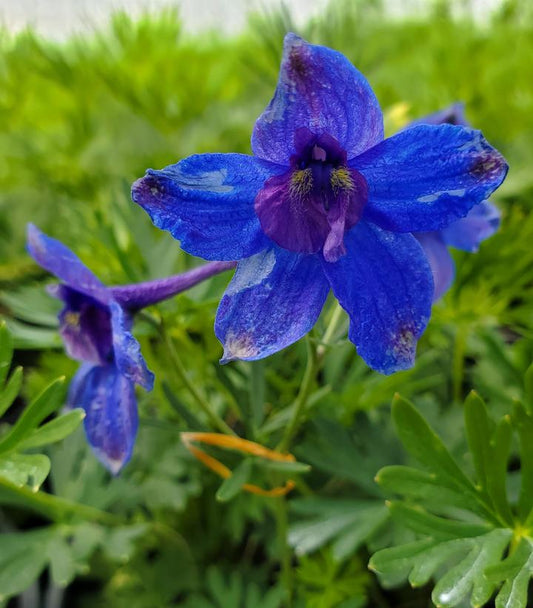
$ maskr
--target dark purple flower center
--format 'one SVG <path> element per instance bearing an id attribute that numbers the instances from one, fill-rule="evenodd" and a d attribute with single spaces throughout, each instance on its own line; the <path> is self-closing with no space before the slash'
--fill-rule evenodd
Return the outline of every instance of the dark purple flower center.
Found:
<path id="1" fill-rule="evenodd" d="M 60 332 L 64 342 L 67 353 L 73 358 L 78 360 L 102 365 L 109 362 L 113 359 L 111 316 L 109 308 L 96 300 L 69 287 L 62 285 L 58 294 L 66 304 L 59 316 L 60 326 Z"/>
<path id="2" fill-rule="evenodd" d="M 265 234 L 282 247 L 291 251 L 310 254 L 322 251 L 325 259 L 331 263 L 337 260 L 345 253 L 344 233 L 360 220 L 367 198 L 367 185 L 363 175 L 347 167 L 346 152 L 342 149 L 337 140 L 326 133 L 315 135 L 305 127 L 295 132 L 295 153 L 290 159 L 290 167 L 287 172 L 267 180 L 255 199 L 255 210 Z"/>

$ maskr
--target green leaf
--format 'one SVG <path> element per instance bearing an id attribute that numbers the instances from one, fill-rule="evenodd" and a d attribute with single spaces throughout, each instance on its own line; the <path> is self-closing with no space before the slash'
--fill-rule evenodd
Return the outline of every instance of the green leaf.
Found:
<path id="1" fill-rule="evenodd" d="M 507 476 L 507 466 L 512 436 L 512 430 L 509 416 L 505 416 L 497 425 L 491 440 L 491 471 L 487 478 L 487 490 L 493 506 L 495 510 L 507 525 L 511 527 L 514 525 L 514 519 L 507 498 L 506 482 Z"/>
<path id="2" fill-rule="evenodd" d="M 2 388 L 8 373 L 11 363 L 13 352 L 13 339 L 8 331 L 4 320 L 0 320 L 0 389 Z M 3 413 L 0 407 L 0 415 Z"/>
<path id="3" fill-rule="evenodd" d="M 413 561 L 413 567 L 408 576 L 409 583 L 414 587 L 420 587 L 428 583 L 433 575 L 445 564 L 450 562 L 464 554 L 475 542 L 471 539 L 455 539 L 442 542 L 426 550 Z"/>
<path id="4" fill-rule="evenodd" d="M 4 436 L 0 442 L 0 454 L 5 453 L 15 448 L 19 442 L 23 439 L 45 418 L 58 408 L 62 403 L 63 394 L 64 376 L 52 382 L 24 411 L 10 431 Z"/>
<path id="5" fill-rule="evenodd" d="M 18 534 L 0 534 L 0 599 L 17 595 L 29 587 L 37 579 L 47 563 L 47 553 L 45 548 L 54 531 L 47 529 Z"/>
<path id="6" fill-rule="evenodd" d="M 28 485 L 35 493 L 49 474 L 50 468 L 50 460 L 46 455 L 34 454 L 28 455 L 15 453 L 0 457 L 0 477 L 10 482 L 19 487 Z"/>
<path id="7" fill-rule="evenodd" d="M 83 409 L 77 408 L 48 422 L 32 432 L 27 438 L 22 440 L 18 447 L 20 450 L 25 449 L 39 447 L 60 441 L 76 430 L 86 415 Z"/>
<path id="8" fill-rule="evenodd" d="M 106 552 L 111 558 L 119 561 L 126 562 L 131 556 L 135 549 L 135 544 L 141 535 L 145 533 L 147 529 L 147 524 L 142 523 L 129 526 L 118 527 L 110 530 L 104 543 Z"/>
<path id="9" fill-rule="evenodd" d="M 478 394 L 472 391 L 465 400 L 464 408 L 465 430 L 470 450 L 471 451 L 480 489 L 485 492 L 487 491 L 487 479 L 490 474 L 491 459 L 489 454 L 490 450 L 489 440 L 493 432 L 494 424 L 489 419 L 485 404 Z"/>
<path id="10" fill-rule="evenodd" d="M 399 436 L 406 450 L 425 466 L 441 477 L 447 480 L 450 486 L 465 490 L 471 495 L 474 491 L 473 485 L 453 459 L 441 440 L 434 432 L 417 410 L 410 402 L 396 394 L 392 406 L 392 416 Z"/>
<path id="11" fill-rule="evenodd" d="M 65 587 L 73 580 L 77 572 L 76 568 L 76 564 L 70 547 L 65 540 L 65 539 L 59 536 L 56 536 L 49 541 L 47 548 L 47 552 L 50 565 L 51 576 L 54 584 L 60 587 Z"/>
<path id="12" fill-rule="evenodd" d="M 491 599 L 500 583 L 504 583 L 496 599 L 497 608 L 526 608 L 529 579 L 533 573 L 533 541 L 525 537 L 511 556 L 502 561 L 502 556 L 509 551 L 511 540 L 520 535 L 529 535 L 528 522 L 524 517 L 531 507 L 531 481 L 527 478 L 532 466 L 533 427 L 529 416 L 521 405 L 516 406 L 512 419 L 505 415 L 496 425 L 490 417 L 484 402 L 473 392 L 465 402 L 465 429 L 480 487 L 454 483 L 455 464 L 427 423 L 412 411 L 412 405 L 397 402 L 395 415 L 399 433 L 404 443 L 411 444 L 411 451 L 429 469 L 425 471 L 399 466 L 386 467 L 378 473 L 377 480 L 380 486 L 407 498 L 405 502 L 395 501 L 390 508 L 394 520 L 400 529 L 406 528 L 420 537 L 418 541 L 378 551 L 371 559 L 370 566 L 376 570 L 383 584 L 398 585 L 407 577 L 413 586 L 424 585 L 433 577 L 437 580 L 431 596 L 435 605 L 444 608 L 466 605 L 467 600 L 474 607 L 484 606 Z M 513 428 L 518 431 L 524 457 L 521 474 L 527 476 L 522 485 L 522 521 L 517 521 L 508 501 L 506 487 L 508 480 L 507 467 Z M 414 445 L 416 436 L 420 445 Z"/>
<path id="13" fill-rule="evenodd" d="M 517 403 L 514 409 L 512 418 L 514 427 L 518 435 L 520 451 L 521 471 L 521 485 L 518 511 L 520 516 L 523 520 L 527 519 L 530 513 L 533 513 L 533 416 L 527 413 L 523 405 Z"/>
<path id="14" fill-rule="evenodd" d="M 441 578 L 433 590 L 432 599 L 437 606 L 448 607 L 456 606 L 468 596 L 474 588 L 476 596 L 471 598 L 473 605 L 482 605 L 490 599 L 495 587 L 484 576 L 484 570 L 491 564 L 500 560 L 512 534 L 509 530 L 497 529 L 475 539 L 475 543 L 468 555 Z"/>
<path id="15" fill-rule="evenodd" d="M 404 496 L 432 507 L 441 509 L 446 506 L 460 507 L 473 512 L 484 518 L 488 513 L 486 507 L 468 493 L 464 493 L 455 487 L 448 487 L 445 482 L 432 473 L 401 465 L 393 465 L 385 467 L 379 471 L 376 477 L 377 483 L 384 489 Z"/>
<path id="16" fill-rule="evenodd" d="M 413 568 L 417 557 L 424 552 L 438 545 L 438 542 L 432 539 L 426 538 L 406 544 L 377 551 L 371 558 L 368 567 L 378 575 L 384 586 L 389 587 L 396 586 L 406 579 Z M 469 542 L 462 540 L 461 543 Z"/>
<path id="17" fill-rule="evenodd" d="M 308 517 L 291 525 L 288 537 L 288 541 L 298 555 L 308 554 L 322 547 L 327 543 L 332 542 L 333 555 L 336 560 L 343 560 L 355 552 L 388 518 L 387 510 L 381 501 L 371 500 L 310 498 L 292 501 L 291 508 L 295 513 Z"/>
<path id="18" fill-rule="evenodd" d="M 11 405 L 19 393 L 23 377 L 23 371 L 22 367 L 17 367 L 13 372 L 0 395 L 0 416 L 4 414 Z"/>
<path id="19" fill-rule="evenodd" d="M 502 581 L 505 581 L 501 589 L 496 598 L 496 608 L 527 608 L 528 602 L 528 592 L 530 581 L 533 577 L 533 540 L 523 537 L 514 552 L 506 560 L 494 567 L 488 568 L 485 573 L 486 577 L 496 585 Z"/>
<path id="20" fill-rule="evenodd" d="M 470 449 L 472 454 L 481 492 L 488 498 L 494 510 L 508 526 L 513 526 L 513 517 L 507 500 L 506 489 L 507 468 L 512 432 L 509 417 L 504 417 L 496 426 L 489 418 L 487 410 L 483 401 L 473 390 L 465 401 L 464 412 L 466 433 Z"/>
<path id="21" fill-rule="evenodd" d="M 390 505 L 389 509 L 393 518 L 415 532 L 438 540 L 447 540 L 455 538 L 472 537 L 481 535 L 490 531 L 490 526 L 487 524 L 477 524 L 459 521 L 442 517 L 429 513 L 420 507 L 416 507 L 404 504 L 400 502 L 395 502 Z"/>
<path id="22" fill-rule="evenodd" d="M 524 388 L 525 406 L 530 415 L 533 415 L 533 363 L 531 363 L 524 375 Z"/>
<path id="23" fill-rule="evenodd" d="M 232 499 L 241 491 L 242 487 L 250 478 L 252 471 L 253 463 L 252 459 L 247 458 L 242 461 L 233 471 L 230 477 L 226 478 L 217 491 L 216 495 L 216 499 L 221 502 L 226 502 Z"/>

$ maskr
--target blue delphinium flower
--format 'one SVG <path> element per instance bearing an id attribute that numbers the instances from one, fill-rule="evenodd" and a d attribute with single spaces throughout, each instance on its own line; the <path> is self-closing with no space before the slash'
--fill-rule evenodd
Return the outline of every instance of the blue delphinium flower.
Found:
<path id="1" fill-rule="evenodd" d="M 455 270 L 453 259 L 448 250 L 449 246 L 469 252 L 476 252 L 479 248 L 481 242 L 491 236 L 498 230 L 500 223 L 500 211 L 495 205 L 485 200 L 474 206 L 465 217 L 454 222 L 443 230 L 414 234 L 424 249 L 432 269 L 435 287 L 434 300 L 438 300 L 449 288 L 453 281 Z M 411 122 L 406 128 L 422 124 L 436 125 L 447 124 L 470 126 L 464 114 L 464 103 L 454 103 L 448 107 L 424 117 Z"/>
<path id="2" fill-rule="evenodd" d="M 308 332 L 317 320 L 330 289 L 351 318 L 349 337 L 365 361 L 379 372 L 390 373 L 413 366 L 417 341 L 429 321 L 433 292 L 433 280 L 427 259 L 412 232 L 441 230 L 464 215 L 500 185 L 508 168 L 502 156 L 486 142 L 479 131 L 452 125 L 417 126 L 383 141 L 383 119 L 379 104 L 367 81 L 342 54 L 325 47 L 312 45 L 293 34 L 286 35 L 279 79 L 274 97 L 256 123 L 252 137 L 253 156 L 238 154 L 197 154 L 159 171 L 151 170 L 133 185 L 132 198 L 148 212 L 157 227 L 170 231 L 188 253 L 209 259 L 239 260 L 236 272 L 219 306 L 214 331 L 224 347 L 223 361 L 261 359 L 291 344 Z"/>
<path id="3" fill-rule="evenodd" d="M 138 425 L 138 417 L 134 386 L 138 384 L 147 390 L 152 390 L 154 377 L 147 368 L 138 343 L 131 332 L 134 312 L 174 295 L 234 265 L 227 262 L 214 262 L 180 275 L 135 285 L 107 287 L 62 243 L 42 233 L 31 223 L 28 227 L 28 251 L 38 264 L 58 277 L 63 283 L 49 287 L 50 293 L 63 301 L 64 307 L 59 315 L 60 331 L 68 355 L 83 363 L 70 384 L 67 404 L 72 407 L 82 407 L 85 412 L 84 427 L 88 441 L 96 455 L 111 472 L 117 474 L 131 457 Z"/>

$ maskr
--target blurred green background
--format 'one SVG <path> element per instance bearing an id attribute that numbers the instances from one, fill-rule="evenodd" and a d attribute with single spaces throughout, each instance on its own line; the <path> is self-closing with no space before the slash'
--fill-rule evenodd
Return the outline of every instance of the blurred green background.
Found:
<path id="1" fill-rule="evenodd" d="M 24 249 L 26 222 L 31 221 L 72 248 L 105 283 L 124 283 L 163 276 L 195 264 L 171 237 L 156 230 L 145 213 L 130 202 L 130 184 L 149 167 L 160 168 L 194 152 L 250 152 L 249 140 L 254 121 L 271 98 L 277 78 L 283 35 L 290 30 L 341 51 L 365 74 L 383 107 L 388 135 L 414 119 L 458 101 L 465 102 L 467 119 L 506 157 L 510 166 L 508 178 L 492 199 L 502 209 L 502 228 L 474 255 L 454 252 L 458 271 L 454 287 L 435 308 L 431 324 L 420 344 L 416 369 L 387 378 L 369 371 L 342 337 L 319 378 L 322 388 L 313 393 L 313 422 L 306 427 L 295 451 L 301 460 L 316 467 L 301 494 L 332 498 L 372 495 L 373 477 L 380 466 L 396 462 L 400 452 L 392 437 L 386 407 L 395 391 L 412 398 L 460 453 L 464 450 L 459 403 L 472 386 L 487 398 L 492 413 L 504 414 L 524 392 L 522 377 L 533 358 L 533 8 L 529 0 L 507 0 L 484 22 L 454 17 L 451 2 L 433 2 L 427 16 L 390 17 L 380 2 L 339 0 L 303 28 L 295 28 L 289 10 L 251 18 L 244 31 L 228 38 L 212 31 L 192 35 L 183 30 L 177 12 L 167 11 L 134 20 L 118 13 L 106 28 L 62 42 L 45 41 L 30 30 L 16 35 L 0 31 L 0 308 L 18 348 L 15 359 L 28 367 L 22 395 L 25 399 L 61 373 L 70 377 L 77 366 L 62 353 L 55 320 L 57 305 L 42 290 L 48 275 L 31 262 Z M 254 497 L 242 496 L 223 506 L 213 501 L 219 481 L 176 447 L 178 431 L 188 428 L 182 411 L 196 409 L 176 380 L 147 323 L 139 323 L 138 331 L 149 366 L 180 396 L 177 406 L 158 383 L 153 394 L 141 396 L 141 432 L 134 459 L 120 479 L 111 480 L 84 451 L 81 437 L 51 451 L 52 479 L 47 489 L 60 496 L 128 516 L 130 522 L 154 527 L 128 529 L 100 544 L 108 550 L 93 559 L 68 597 L 68 606 L 152 607 L 182 605 L 197 607 L 281 607 L 274 525 L 282 517 Z M 218 369 L 220 349 L 212 331 L 213 312 L 227 277 L 220 278 L 160 307 L 156 313 L 167 322 L 192 375 L 218 409 L 237 417 L 241 401 L 257 402 L 259 386 L 266 423 L 254 438 L 269 444 L 287 421 L 283 408 L 297 392 L 306 351 L 301 344 L 269 359 L 258 375 L 244 364 Z M 370 606 L 428 606 L 428 590 L 386 594 L 366 572 L 367 549 L 356 551 L 356 543 L 339 558 L 328 549 L 331 536 L 296 531 L 291 540 L 301 556 L 294 582 L 299 605 L 320 608 Z M 44 524 L 20 510 L 0 519 L 3 529 L 26 530 Z M 296 503 L 292 520 L 311 514 Z M 96 527 L 75 532 L 85 538 L 95 533 Z M 383 517 L 380 492 L 376 517 Z M 169 563 L 180 564 L 179 573 L 168 568 Z M 233 594 L 234 604 L 218 601 Z M 141 537 L 140 551 L 132 544 Z"/>

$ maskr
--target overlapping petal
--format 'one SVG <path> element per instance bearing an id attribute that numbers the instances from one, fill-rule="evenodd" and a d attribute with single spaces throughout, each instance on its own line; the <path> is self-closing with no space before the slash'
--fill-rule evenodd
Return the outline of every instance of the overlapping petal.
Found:
<path id="1" fill-rule="evenodd" d="M 287 164 L 294 151 L 294 134 L 297 129 L 304 127 L 316 134 L 326 133 L 335 138 L 346 151 L 349 158 L 358 155 L 383 139 L 383 120 L 378 101 L 364 76 L 340 53 L 329 48 L 309 44 L 294 34 L 290 33 L 285 36 L 284 50 L 277 89 L 271 102 L 257 121 L 252 136 L 252 150 L 259 157 L 276 163 Z"/>
<path id="2" fill-rule="evenodd" d="M 397 232 L 419 232 L 439 230 L 467 214 L 472 207 L 487 198 L 501 183 L 505 177 L 508 167 L 500 153 L 487 143 L 480 132 L 472 129 L 447 124 L 438 126 L 421 125 L 406 130 L 384 141 L 351 162 L 351 166 L 362 173 L 368 184 L 368 201 L 365 213 L 365 218 L 385 229 Z"/>
<path id="3" fill-rule="evenodd" d="M 109 306 L 102 304 L 97 300 L 65 285 L 54 285 L 54 289 L 49 291 L 64 302 L 65 306 L 59 315 L 60 331 L 67 352 L 70 357 L 79 361 L 84 361 L 102 365 L 108 362 L 112 354 L 111 321 Z"/>
<path id="4" fill-rule="evenodd" d="M 434 293 L 433 300 L 435 301 L 441 298 L 451 285 L 453 281 L 455 270 L 455 266 L 452 258 L 442 237 L 442 233 L 436 232 L 429 232 L 427 233 L 417 233 L 415 236 L 423 248 L 426 255 L 432 271 L 434 284 Z"/>
<path id="5" fill-rule="evenodd" d="M 131 332 L 132 320 L 131 316 L 116 302 L 112 302 L 110 306 L 112 324 L 112 336 L 115 362 L 118 369 L 128 380 L 140 385 L 148 391 L 153 390 L 154 374 L 148 370 L 146 363 L 142 355 L 138 341 L 134 337 Z"/>
<path id="6" fill-rule="evenodd" d="M 466 118 L 464 108 L 464 103 L 460 102 L 456 102 L 445 108 L 410 122 L 405 128 L 407 129 L 417 125 L 425 124 L 426 125 L 435 125 L 448 124 L 466 126 L 470 126 Z"/>
<path id="7" fill-rule="evenodd" d="M 110 301 L 110 295 L 105 287 L 101 282 L 81 261 L 74 253 L 59 241 L 44 234 L 33 224 L 28 224 L 27 233 L 27 248 L 29 253 L 38 264 L 78 291 L 92 297 L 105 304 Z"/>
<path id="8" fill-rule="evenodd" d="M 146 210 L 157 227 L 168 231 L 181 242 L 182 248 L 189 253 L 210 260 L 237 260 L 255 254 L 268 246 L 269 241 L 262 231 L 254 209 L 255 197 L 267 179 L 277 174 L 285 172 L 286 168 L 247 155 L 237 154 L 205 154 L 191 156 L 160 171 L 148 170 L 146 176 L 134 183 L 132 190 L 132 199 Z"/>
<path id="9" fill-rule="evenodd" d="M 414 363 L 417 341 L 423 332 L 430 317 L 433 294 L 433 284 L 431 272 L 422 248 L 412 235 L 391 233 L 365 222 L 360 222 L 345 237 L 347 254 L 334 263 L 324 262 L 324 269 L 335 295 L 350 317 L 349 339 L 356 345 L 358 353 L 372 368 L 386 374 L 410 368 Z"/>
<path id="10" fill-rule="evenodd" d="M 321 269 L 318 256 L 292 253 L 276 246 L 238 263 L 234 278 L 230 283 L 220 303 L 215 324 L 215 332 L 224 347 L 223 363 L 235 359 L 252 360 L 261 359 L 282 349 L 298 340 L 312 328 L 321 312 L 329 290 L 329 285 Z"/>
<path id="11" fill-rule="evenodd" d="M 469 252 L 476 252 L 481 242 L 494 234 L 499 228 L 501 216 L 500 211 L 497 207 L 488 201 L 483 202 L 473 207 L 466 217 L 453 223 L 442 231 L 444 242 L 448 245 Z"/>
<path id="12" fill-rule="evenodd" d="M 69 406 L 83 408 L 85 412 L 84 427 L 88 441 L 96 455 L 111 472 L 117 474 L 131 457 L 138 426 L 138 415 L 133 383 L 125 377 L 114 364 L 103 366 L 82 366 L 73 380 L 69 395 Z"/>

